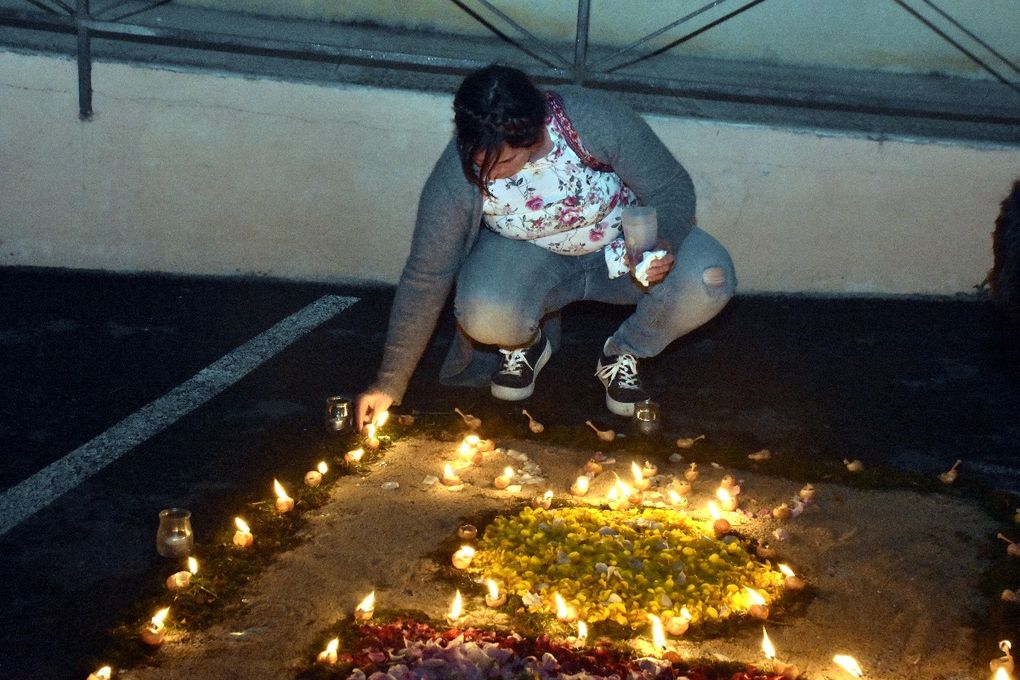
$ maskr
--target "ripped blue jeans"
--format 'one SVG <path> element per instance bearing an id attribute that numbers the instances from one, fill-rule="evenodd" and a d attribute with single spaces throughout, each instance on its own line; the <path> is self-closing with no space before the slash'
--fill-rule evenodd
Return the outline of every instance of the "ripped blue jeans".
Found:
<path id="1" fill-rule="evenodd" d="M 675 253 L 676 262 L 666 278 L 646 291 L 628 275 L 609 280 L 603 251 L 577 256 L 560 255 L 530 243 L 504 238 L 483 227 L 476 243 L 458 274 L 454 312 L 463 331 L 476 342 L 505 348 L 520 347 L 532 341 L 544 316 L 573 302 L 585 300 L 636 306 L 634 311 L 611 336 L 606 347 L 608 354 L 630 353 L 639 358 L 655 357 L 672 341 L 696 329 L 718 314 L 734 293 L 736 281 L 733 263 L 726 249 L 714 238 L 696 226 Z"/>

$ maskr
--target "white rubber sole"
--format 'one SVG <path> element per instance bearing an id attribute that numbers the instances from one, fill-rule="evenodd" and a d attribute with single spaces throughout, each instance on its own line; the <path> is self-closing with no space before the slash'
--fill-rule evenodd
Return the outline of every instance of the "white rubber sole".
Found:
<path id="1" fill-rule="evenodd" d="M 532 382 L 528 385 L 523 387 L 517 388 L 508 387 L 490 383 L 490 389 L 492 396 L 498 399 L 508 401 L 518 401 L 523 400 L 529 397 L 533 394 L 536 381 L 540 371 L 548 361 L 552 352 L 550 343 L 545 339 L 545 346 L 543 351 L 535 365 Z"/>
<path id="2" fill-rule="evenodd" d="M 609 411 L 616 415 L 624 417 L 632 417 L 635 409 L 635 404 L 632 402 L 620 402 L 613 399 L 607 393 L 605 400 L 606 405 Z"/>

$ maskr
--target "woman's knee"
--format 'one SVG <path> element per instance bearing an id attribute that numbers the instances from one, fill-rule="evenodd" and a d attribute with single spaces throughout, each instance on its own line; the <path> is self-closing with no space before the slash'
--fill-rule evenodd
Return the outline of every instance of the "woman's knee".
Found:
<path id="1" fill-rule="evenodd" d="M 476 342 L 503 347 L 512 347 L 525 344 L 531 340 L 538 327 L 538 319 L 533 319 L 510 300 L 505 298 L 464 296 L 458 295 L 455 301 L 455 315 L 462 330 Z"/>

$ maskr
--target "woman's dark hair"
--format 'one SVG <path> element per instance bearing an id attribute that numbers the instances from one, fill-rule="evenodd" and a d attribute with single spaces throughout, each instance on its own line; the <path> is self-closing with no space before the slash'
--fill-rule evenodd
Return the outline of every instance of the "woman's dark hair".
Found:
<path id="1" fill-rule="evenodd" d="M 459 87 L 454 99 L 455 122 L 458 152 L 464 174 L 469 182 L 487 193 L 487 177 L 504 144 L 517 148 L 532 146 L 541 139 L 547 115 L 545 96 L 521 70 L 493 64 L 467 76 Z M 475 159 L 480 155 L 481 161 L 476 168 Z"/>

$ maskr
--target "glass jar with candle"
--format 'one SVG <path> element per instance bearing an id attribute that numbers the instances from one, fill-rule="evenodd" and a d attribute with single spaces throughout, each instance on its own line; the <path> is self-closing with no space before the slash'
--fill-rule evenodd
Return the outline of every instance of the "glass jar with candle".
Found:
<path id="1" fill-rule="evenodd" d="M 326 423 L 328 428 L 336 432 L 344 432 L 351 428 L 353 423 L 351 405 L 351 400 L 341 396 L 331 396 L 327 399 L 326 418 Z"/>
<path id="2" fill-rule="evenodd" d="M 634 425 L 637 431 L 643 435 L 651 435 L 657 433 L 661 426 L 659 404 L 651 400 L 645 400 L 635 404 L 635 408 L 633 416 Z"/>
<path id="3" fill-rule="evenodd" d="M 190 520 L 191 514 L 189 510 L 181 508 L 170 508 L 162 510 L 159 514 L 159 525 L 156 536 L 156 543 L 157 551 L 162 557 L 175 558 L 187 557 L 191 552 L 194 546 L 194 538 Z"/>

